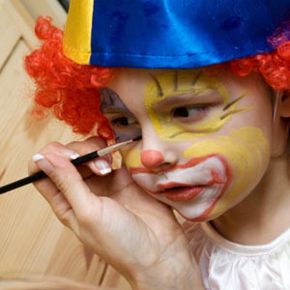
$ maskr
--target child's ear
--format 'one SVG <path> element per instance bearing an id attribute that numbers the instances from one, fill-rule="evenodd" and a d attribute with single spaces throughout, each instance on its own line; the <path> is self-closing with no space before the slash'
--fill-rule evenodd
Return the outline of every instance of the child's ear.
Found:
<path id="1" fill-rule="evenodd" d="M 289 124 L 290 120 L 287 120 L 287 118 L 290 118 L 290 93 L 288 92 L 277 91 L 275 97 L 273 111 L 273 121 L 272 144 L 272 157 L 277 157 L 283 154 L 286 150 L 287 146 L 289 131 Z"/>

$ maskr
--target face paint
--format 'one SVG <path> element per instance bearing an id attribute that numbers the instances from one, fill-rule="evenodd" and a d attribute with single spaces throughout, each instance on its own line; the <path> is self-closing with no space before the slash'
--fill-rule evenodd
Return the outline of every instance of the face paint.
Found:
<path id="1" fill-rule="evenodd" d="M 134 95 L 139 98 L 132 103 L 131 88 L 124 86 L 129 97 L 124 96 L 121 89 L 120 94 L 129 108 L 136 115 L 143 128 L 143 142 L 122 152 L 126 165 L 130 172 L 134 181 L 153 197 L 169 205 L 186 218 L 194 221 L 209 220 L 215 218 L 245 198 L 257 185 L 265 172 L 270 157 L 269 134 L 270 122 L 268 117 L 271 113 L 270 101 L 266 106 L 265 98 L 266 90 L 255 89 L 254 81 L 248 83 L 238 80 L 229 85 L 224 79 L 213 78 L 194 70 L 176 72 L 170 71 L 152 75 L 141 74 L 141 78 L 124 78 L 134 85 Z M 164 166 L 155 160 L 152 164 L 141 154 L 147 151 L 161 151 Z M 175 152 L 178 156 L 176 163 L 168 163 L 168 152 Z M 140 80 L 140 88 L 135 84 Z M 113 88 L 118 91 L 118 85 Z"/>
<path id="2" fill-rule="evenodd" d="M 173 207 L 182 215 L 186 218 L 195 221 L 200 221 L 210 219 L 220 214 L 230 207 L 237 198 L 242 194 L 248 193 L 262 177 L 267 161 L 264 157 L 269 155 L 269 146 L 260 129 L 255 128 L 242 128 L 227 136 L 221 136 L 201 142 L 196 143 L 187 149 L 184 153 L 184 157 L 189 160 L 187 163 L 168 168 L 159 173 L 153 171 L 143 167 L 130 168 L 133 180 L 153 196 L 159 200 Z"/>
<path id="3" fill-rule="evenodd" d="M 188 162 L 178 167 L 171 168 L 169 171 L 163 172 L 160 175 L 148 172 L 140 171 L 136 168 L 131 170 L 132 178 L 143 188 L 147 189 L 147 192 L 159 200 L 171 206 L 176 209 L 185 217 L 196 221 L 205 218 L 210 212 L 214 206 L 224 193 L 231 179 L 231 175 L 226 163 L 221 156 L 216 155 L 212 155 L 201 158 L 193 158 Z"/>
<path id="4" fill-rule="evenodd" d="M 116 93 L 112 90 L 108 88 L 104 88 L 100 90 L 102 99 L 101 104 L 101 110 L 105 116 L 106 116 L 110 123 L 115 136 L 116 141 L 120 142 L 136 138 L 136 137 L 141 136 L 141 132 L 140 127 L 135 118 L 132 114 L 127 108 Z"/>
<path id="5" fill-rule="evenodd" d="M 191 136 L 193 132 L 199 137 L 218 130 L 228 121 L 230 115 L 221 119 L 221 116 L 224 114 L 223 109 L 227 103 L 230 97 L 229 93 L 225 86 L 219 81 L 200 72 L 195 70 L 186 70 L 179 72 L 166 73 L 155 76 L 153 80 L 146 86 L 144 94 L 144 102 L 147 113 L 157 133 L 161 138 L 170 139 L 174 142 L 177 136 L 184 139 L 188 139 L 188 132 Z M 186 118 L 182 118 L 182 110 L 187 114 Z M 232 110 L 235 108 L 236 104 L 232 104 Z M 160 109 L 165 106 L 165 109 Z"/>
<path id="6" fill-rule="evenodd" d="M 141 161 L 144 166 L 148 168 L 155 168 L 159 166 L 163 163 L 164 159 L 163 155 L 160 151 L 154 150 L 143 150 L 141 154 Z"/>
<path id="7" fill-rule="evenodd" d="M 265 172 L 270 156 L 270 147 L 266 138 L 261 129 L 252 127 L 245 127 L 233 131 L 232 133 L 227 136 L 221 136 L 195 144 L 189 148 L 184 153 L 185 158 L 207 154 L 211 152 L 217 152 L 227 160 L 232 174 L 232 184 L 227 192 L 216 205 L 211 214 L 212 217 L 217 216 L 223 212 L 235 203 L 239 202 L 239 197 L 242 198 L 250 192 L 257 184 L 261 179 Z"/>
<path id="8" fill-rule="evenodd" d="M 195 70 L 184 70 L 182 71 L 172 71 L 156 75 L 150 77 L 151 81 L 145 86 L 144 99 L 144 104 L 147 115 L 156 133 L 160 138 L 169 142 L 181 142 L 191 140 L 193 141 L 199 138 L 219 130 L 230 120 L 232 115 L 238 111 L 243 112 L 250 109 L 245 107 L 237 108 L 238 104 L 246 95 L 244 92 L 239 94 L 238 98 L 230 102 L 230 94 L 228 90 L 222 82 L 199 71 Z M 140 166 L 140 156 L 141 152 L 138 148 L 128 151 L 124 151 L 124 156 L 128 167 L 133 167 Z M 175 116 L 182 113 L 178 109 L 184 108 L 192 115 L 184 118 Z"/>

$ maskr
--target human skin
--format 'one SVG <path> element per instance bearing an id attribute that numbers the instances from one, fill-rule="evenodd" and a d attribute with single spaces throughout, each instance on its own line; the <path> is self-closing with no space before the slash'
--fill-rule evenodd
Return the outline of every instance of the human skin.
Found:
<path id="1" fill-rule="evenodd" d="M 273 142 L 271 92 L 257 75 L 242 79 L 226 74 L 215 76 L 210 87 L 219 93 L 200 96 L 197 112 L 191 107 L 193 117 L 192 121 L 181 126 L 175 122 L 167 123 L 166 111 L 155 113 L 167 106 L 163 105 L 157 109 L 154 95 L 147 94 L 155 76 L 168 75 L 175 76 L 169 71 L 123 69 L 108 87 L 118 95 L 124 105 L 123 109 L 129 112 L 130 122 L 124 121 L 119 124 L 134 124 L 132 131 L 126 132 L 126 137 L 142 132 L 142 141 L 136 142 L 122 152 L 127 169 L 116 170 L 107 176 L 101 176 L 100 161 L 90 162 L 76 170 L 68 160 L 76 152 L 81 155 L 105 146 L 104 142 L 97 138 L 91 138 L 82 142 L 73 142 L 65 146 L 57 143 L 50 144 L 38 152 L 43 156 L 30 164 L 30 172 L 42 169 L 51 179 L 39 181 L 35 185 L 50 204 L 59 219 L 74 231 L 81 241 L 90 247 L 99 255 L 110 263 L 126 277 L 134 289 L 202 289 L 197 266 L 191 254 L 187 239 L 172 212 L 171 207 L 177 208 L 182 215 L 190 220 L 211 220 L 216 228 L 225 236 L 235 241 L 249 243 L 254 242 L 249 234 L 250 225 L 252 230 L 262 223 L 264 231 L 269 220 L 267 207 L 275 198 L 273 191 L 259 190 L 261 184 L 266 177 L 268 184 L 274 185 L 272 178 L 287 170 L 282 166 L 276 166 L 268 178 L 268 171 L 276 164 L 272 157 Z M 207 198 L 204 206 L 194 203 L 194 198 L 187 200 L 193 192 L 181 194 L 185 200 L 181 202 L 179 192 L 174 198 L 172 206 L 166 200 L 161 202 L 150 191 L 155 182 L 149 179 L 148 185 L 141 184 L 139 179 L 132 175 L 135 169 L 168 175 L 178 169 L 196 170 L 195 165 L 212 157 L 217 157 L 204 166 L 206 174 L 213 178 L 213 183 L 217 190 L 212 197 Z M 286 193 L 290 181 L 285 177 L 288 184 L 283 188 L 279 184 L 279 203 L 274 203 L 277 218 L 288 203 Z M 208 92 L 206 82 L 196 83 L 191 79 L 190 83 L 200 87 L 199 92 Z M 263 216 L 263 221 L 259 224 L 251 219 L 255 215 Z M 245 154 L 246 165 L 240 166 L 239 154 Z M 224 108 L 231 104 L 230 109 L 232 113 L 224 117 Z M 177 110 L 177 117 L 186 115 L 185 110 Z M 189 78 L 187 73 L 184 80 L 187 90 Z M 282 154 L 279 160 L 284 164 L 286 157 Z M 270 237 L 266 234 L 261 236 L 262 242 Z M 284 219 L 284 227 L 289 226 L 288 220 Z M 111 158 L 101 160 L 110 164 Z M 121 135 L 128 129 L 126 125 L 122 130 Z M 240 227 L 233 226 L 232 216 L 235 224 L 239 223 Z M 209 110 L 204 109 L 210 103 Z M 116 125 L 111 116 L 107 116 Z M 205 188 L 210 186 L 207 180 Z M 210 195 L 208 191 L 200 191 Z M 261 141 L 256 142 L 254 137 Z"/>
<path id="2" fill-rule="evenodd" d="M 233 212 L 237 221 L 243 221 L 246 209 L 241 214 L 242 218 L 235 215 L 235 206 L 239 204 L 238 209 L 254 197 L 247 198 L 253 191 L 257 197 L 263 195 L 270 201 L 269 195 L 273 197 L 264 187 L 262 193 L 258 189 L 263 184 L 271 185 L 277 176 L 283 177 L 282 200 L 289 204 L 287 189 L 289 190 L 289 179 L 285 174 L 285 169 L 278 167 L 269 179 L 266 173 L 277 162 L 282 164 L 286 162 L 281 145 L 288 129 L 280 130 L 279 137 L 275 132 L 272 113 L 273 92 L 268 88 L 258 74 L 245 78 L 236 77 L 229 73 L 212 76 L 198 70 L 171 71 L 125 70 L 113 81 L 110 88 L 131 114 L 129 116 L 118 111 L 118 104 L 111 107 L 107 118 L 113 121 L 116 133 L 136 136 L 138 125 L 144 139 L 138 145 L 123 151 L 124 161 L 135 182 L 152 196 L 176 209 L 186 219 L 194 221 L 203 221 L 210 220 L 224 229 L 222 222 L 224 213 L 228 222 L 232 220 L 229 212 Z M 290 224 L 287 218 L 285 224 L 273 225 L 274 229 L 256 239 L 241 239 L 245 243 L 261 243 L 269 241 L 269 237 L 273 238 L 287 228 Z M 266 214 L 260 208 L 259 204 L 255 201 L 255 215 L 263 216 L 264 224 L 270 224 L 265 219 Z M 178 114 L 184 114 L 185 107 L 190 117 L 173 117 L 177 107 L 179 110 Z M 215 169 L 220 182 L 213 183 L 213 177 L 209 172 Z M 117 124 L 120 118 L 129 118 L 129 125 Z M 276 147 L 280 147 L 280 159 L 273 158 L 273 151 L 277 150 Z M 226 236 L 238 241 L 233 235 L 227 234 L 225 229 L 220 231 Z M 199 159 L 205 159 L 214 163 L 208 165 Z M 159 152 L 159 161 L 154 164 L 155 156 Z M 259 223 L 259 228 L 266 228 Z M 278 213 L 284 211 L 277 208 Z M 225 112 L 229 112 L 224 119 Z"/>
<path id="3" fill-rule="evenodd" d="M 109 86 L 123 102 L 135 119 L 127 124 L 117 123 L 128 116 L 120 111 L 118 101 L 114 106 L 110 106 L 110 112 L 107 116 L 118 136 L 119 131 L 135 134 L 136 126 L 141 128 L 143 139 L 138 145 L 123 151 L 124 161 L 135 182 L 152 196 L 176 209 L 188 220 L 197 221 L 211 220 L 220 215 L 243 199 L 258 183 L 264 174 L 270 158 L 271 114 L 270 92 L 265 86 L 256 87 L 253 79 L 247 81 L 238 79 L 231 76 L 231 83 L 226 76 L 209 76 L 196 70 L 161 72 L 156 72 L 154 78 L 146 71 L 139 70 L 119 75 L 118 79 Z M 137 84 L 144 82 L 141 86 L 130 88 L 131 79 L 137 79 Z M 159 96 L 157 90 L 159 83 L 163 96 Z M 156 156 L 159 152 L 159 158 L 156 163 Z"/>
<path id="4" fill-rule="evenodd" d="M 70 162 L 70 157 L 75 156 L 76 152 L 82 155 L 96 150 L 106 145 L 100 138 L 90 138 L 81 142 L 73 142 L 65 146 L 58 143 L 50 143 L 38 152 L 44 158 L 38 158 L 29 164 L 31 174 L 41 168 L 50 178 L 36 182 L 35 186 L 48 202 L 59 220 L 73 231 L 82 242 L 99 256 L 108 262 L 126 278 L 134 290 L 161 290 L 165 289 L 172 290 L 178 289 L 185 290 L 203 290 L 198 268 L 196 263 L 191 254 L 188 242 L 181 228 L 170 209 L 144 193 L 131 179 L 128 173 L 125 169 L 116 170 L 105 177 L 101 172 L 100 161 L 105 162 L 109 167 L 110 159 L 98 159 L 76 169 Z"/>

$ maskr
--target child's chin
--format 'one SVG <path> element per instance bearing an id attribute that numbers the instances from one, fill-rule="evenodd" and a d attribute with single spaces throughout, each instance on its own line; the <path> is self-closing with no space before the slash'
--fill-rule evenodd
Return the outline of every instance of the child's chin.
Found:
<path id="1" fill-rule="evenodd" d="M 208 222 L 215 219 L 221 215 L 223 213 L 212 213 L 196 215 L 188 213 L 189 212 L 184 212 L 172 207 L 177 214 L 183 219 L 187 221 L 194 222 Z"/>

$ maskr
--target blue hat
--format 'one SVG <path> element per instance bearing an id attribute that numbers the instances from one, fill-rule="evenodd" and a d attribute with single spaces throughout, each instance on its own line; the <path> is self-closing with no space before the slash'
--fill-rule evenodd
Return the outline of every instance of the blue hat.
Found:
<path id="1" fill-rule="evenodd" d="M 64 54 L 78 63 L 97 65 L 108 67 L 176 68 L 191 68 L 211 65 L 239 58 L 271 51 L 273 48 L 266 40 L 290 18 L 290 0 L 95 0 L 71 0 L 67 23 L 64 36 Z"/>

